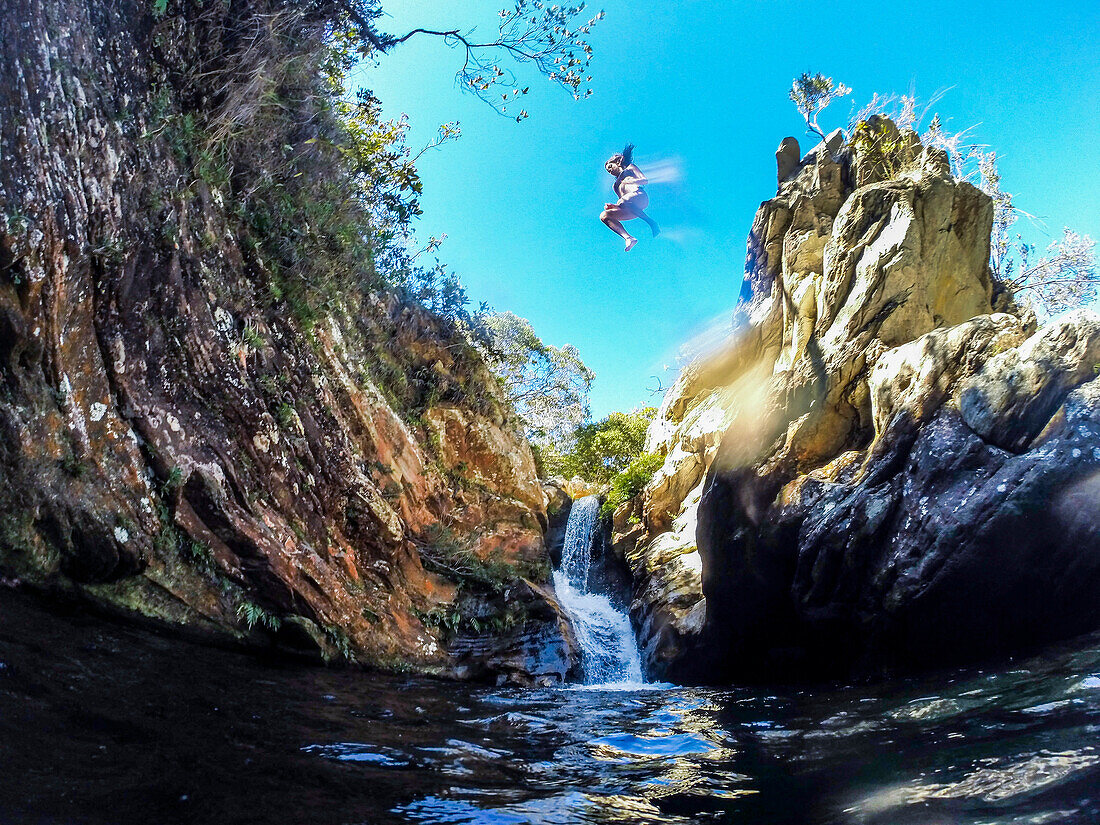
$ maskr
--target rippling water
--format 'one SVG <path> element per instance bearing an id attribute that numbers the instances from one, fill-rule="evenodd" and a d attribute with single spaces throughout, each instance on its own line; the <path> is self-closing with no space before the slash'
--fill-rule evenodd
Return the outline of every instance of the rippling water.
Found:
<path id="1" fill-rule="evenodd" d="M 0 821 L 45 823 L 392 823 L 930 823 L 1100 822 L 1100 637 L 1085 639 L 1008 666 L 877 685 L 805 689 L 501 690 L 278 664 L 86 618 L 47 613 L 19 594 L 1 592 L 0 608 Z"/>

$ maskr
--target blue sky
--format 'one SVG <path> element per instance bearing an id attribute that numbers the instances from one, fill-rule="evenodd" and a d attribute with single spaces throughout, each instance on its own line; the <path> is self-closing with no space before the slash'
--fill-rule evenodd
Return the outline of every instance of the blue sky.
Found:
<path id="1" fill-rule="evenodd" d="M 804 71 L 824 72 L 853 88 L 853 96 L 835 104 L 820 117 L 825 130 L 846 124 L 852 100 L 862 105 L 875 91 L 929 95 L 954 86 L 935 107 L 950 128 L 974 127 L 973 139 L 999 151 L 1004 189 L 1015 194 L 1017 206 L 1042 219 L 1047 228 L 1021 223 L 1023 234 L 1041 249 L 1066 226 L 1100 239 L 1100 103 L 1100 4 L 1093 0 L 976 2 L 931 0 L 910 4 L 839 2 L 832 3 L 605 0 L 606 17 L 593 32 L 593 97 L 579 103 L 541 77 L 520 74 L 532 89 L 523 102 L 531 117 L 519 125 L 454 86 L 461 58 L 438 38 L 415 37 L 360 73 L 358 80 L 381 97 L 388 116 L 410 115 L 412 146 L 427 144 L 442 121 L 461 121 L 462 138 L 422 156 L 419 166 L 424 183 L 419 236 L 448 234 L 437 256 L 459 274 L 472 299 L 528 318 L 544 341 L 559 346 L 572 342 L 598 377 L 592 391 L 593 417 L 657 400 L 647 389 L 673 381 L 680 345 L 732 308 L 741 284 L 746 238 L 756 207 L 775 192 L 774 150 L 785 135 L 798 136 L 804 151 L 813 145 L 786 94 L 794 77 Z M 629 226 L 642 240 L 630 254 L 598 218 L 603 202 L 613 199 L 603 161 L 630 140 L 640 161 L 672 160 L 681 180 L 651 187 L 651 213 L 666 231 L 655 241 Z M 381 29 L 399 34 L 418 26 L 495 32 L 497 0 L 386 0 Z"/>

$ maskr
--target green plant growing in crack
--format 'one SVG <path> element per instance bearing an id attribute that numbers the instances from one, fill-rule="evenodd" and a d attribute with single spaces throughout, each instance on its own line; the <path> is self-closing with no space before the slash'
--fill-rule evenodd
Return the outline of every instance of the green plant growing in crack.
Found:
<path id="1" fill-rule="evenodd" d="M 265 343 L 263 338 L 254 324 L 247 322 L 243 327 L 241 335 L 242 342 L 246 344 L 254 350 L 261 350 Z"/>
<path id="2" fill-rule="evenodd" d="M 298 417 L 295 409 L 291 404 L 283 402 L 279 404 L 276 410 L 276 418 L 281 427 L 288 430 L 296 429 Z"/>
<path id="3" fill-rule="evenodd" d="M 345 630 L 335 625 L 325 624 L 322 629 L 328 641 L 336 650 L 342 659 L 349 662 L 356 662 L 351 639 Z M 330 662 L 332 657 L 326 657 Z"/>
<path id="4" fill-rule="evenodd" d="M 250 600 L 243 600 L 238 605 L 236 611 L 237 616 L 244 621 L 249 631 L 258 625 L 273 632 L 278 630 L 281 625 L 281 619 L 261 606 Z"/>

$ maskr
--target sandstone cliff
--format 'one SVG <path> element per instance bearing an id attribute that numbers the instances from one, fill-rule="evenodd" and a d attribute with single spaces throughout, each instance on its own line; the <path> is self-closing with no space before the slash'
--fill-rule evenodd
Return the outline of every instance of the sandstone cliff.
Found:
<path id="1" fill-rule="evenodd" d="M 240 199 L 263 181 L 245 147 L 223 178 L 196 171 L 195 158 L 216 139 L 187 132 L 211 108 L 232 104 L 234 70 L 271 83 L 255 94 L 282 94 L 273 66 L 221 66 L 217 89 L 179 73 L 247 37 L 295 45 L 319 26 L 294 4 L 173 4 L 167 17 L 136 0 L 88 4 L 61 0 L 15 0 L 0 21 L 0 567 L 6 582 L 77 597 L 112 610 L 226 638 L 311 650 L 384 666 L 520 681 L 562 678 L 570 665 L 568 629 L 552 597 L 545 546 L 546 506 L 531 453 L 495 381 L 476 352 L 444 321 L 381 293 L 344 296 L 317 319 L 297 316 L 255 239 L 240 232 L 269 213 L 240 214 Z M 326 146 L 307 120 L 288 117 L 264 145 L 305 156 Z M 281 19 L 287 31 L 263 32 Z"/>
<path id="2" fill-rule="evenodd" d="M 987 270 L 993 204 L 979 189 L 953 178 L 945 155 L 878 118 L 850 143 L 836 132 L 801 159 L 792 138 L 779 147 L 779 192 L 760 207 L 750 234 L 746 273 L 755 294 L 750 319 L 722 351 L 688 366 L 671 388 L 649 433 L 647 448 L 666 458 L 633 512 L 640 526 L 628 530 L 626 506 L 617 516 L 617 545 L 635 570 L 635 615 L 652 674 L 700 680 L 779 675 L 805 677 L 941 664 L 1007 652 L 1100 625 L 1100 611 L 1091 595 L 1100 582 L 1100 527 L 1094 490 L 1100 475 L 1099 405 L 1100 317 L 1080 310 L 1036 332 L 1034 317 L 996 289 Z"/>

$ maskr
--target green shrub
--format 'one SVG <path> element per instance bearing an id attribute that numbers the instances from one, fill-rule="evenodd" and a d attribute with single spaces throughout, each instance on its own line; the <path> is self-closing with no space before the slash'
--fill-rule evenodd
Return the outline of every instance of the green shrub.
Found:
<path id="1" fill-rule="evenodd" d="M 647 428 L 657 412 L 656 408 L 647 407 L 625 412 L 613 412 L 600 421 L 578 427 L 572 435 L 572 448 L 563 453 L 551 445 L 544 445 L 537 460 L 547 476 L 560 475 L 568 478 L 577 475 L 592 483 L 601 484 L 608 482 L 642 454 Z"/>
<path id="2" fill-rule="evenodd" d="M 601 516 L 606 517 L 611 515 L 617 507 L 633 498 L 642 492 L 654 474 L 663 465 L 663 457 L 650 453 L 643 453 L 635 459 L 612 479 L 610 493 L 601 508 Z"/>
<path id="3" fill-rule="evenodd" d="M 356 659 L 352 642 L 350 637 L 344 629 L 335 625 L 325 624 L 322 629 L 328 641 L 342 660 L 355 663 Z M 330 655 L 325 657 L 326 661 L 330 662 L 335 658 Z"/>

